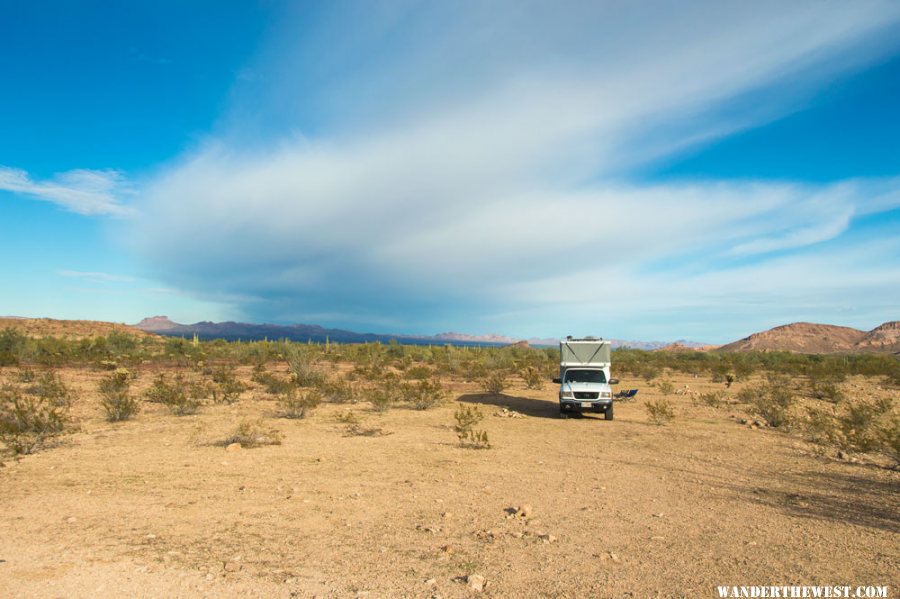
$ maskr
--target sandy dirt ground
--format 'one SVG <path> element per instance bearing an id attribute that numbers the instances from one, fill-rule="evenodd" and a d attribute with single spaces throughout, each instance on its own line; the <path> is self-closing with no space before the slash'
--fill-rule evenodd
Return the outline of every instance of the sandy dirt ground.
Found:
<path id="1" fill-rule="evenodd" d="M 481 395 L 475 385 L 456 383 L 447 405 L 423 412 L 399 407 L 379 415 L 366 403 L 322 406 L 305 420 L 275 419 L 275 404 L 257 387 L 235 405 L 207 406 L 196 416 L 172 416 L 160 405 L 146 404 L 135 420 L 117 424 L 105 423 L 94 390 L 103 373 L 65 369 L 62 377 L 81 392 L 73 412 L 80 429 L 57 446 L 17 460 L 5 458 L 0 477 L 0 597 L 714 597 L 716 585 L 891 585 L 891 597 L 900 591 L 900 474 L 874 464 L 843 461 L 817 454 L 795 436 L 739 424 L 740 410 L 694 406 L 688 395 L 672 395 L 677 417 L 667 427 L 649 424 L 643 403 L 660 395 L 641 381 L 623 379 L 621 388 L 640 387 L 637 400 L 617 406 L 614 422 L 597 415 L 559 420 L 554 387 L 528 392 L 520 382 L 500 396 Z M 262 417 L 284 435 L 282 445 L 227 451 L 217 443 L 247 417 Z M 456 402 L 480 403 L 492 449 L 461 449 L 452 428 Z M 350 436 L 338 415 L 352 410 L 365 426 L 382 428 L 383 436 Z M 701 391 L 722 386 L 677 375 L 672 382 Z M 478 575 L 485 577 L 482 591 L 471 588 Z M 502 416 L 504 405 L 522 417 Z"/>

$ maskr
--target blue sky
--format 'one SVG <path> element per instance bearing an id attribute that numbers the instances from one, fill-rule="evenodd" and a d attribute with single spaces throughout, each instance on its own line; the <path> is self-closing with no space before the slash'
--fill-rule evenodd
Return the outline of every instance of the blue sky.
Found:
<path id="1" fill-rule="evenodd" d="M 0 252 L 0 314 L 131 321 L 161 313 L 181 322 L 222 319 L 331 325 L 366 331 L 432 333 L 448 330 L 544 337 L 584 334 L 647 340 L 685 338 L 722 343 L 771 326 L 803 320 L 870 328 L 900 316 L 900 5 L 895 2 L 566 2 L 75 2 L 24 3 L 0 0 Z"/>

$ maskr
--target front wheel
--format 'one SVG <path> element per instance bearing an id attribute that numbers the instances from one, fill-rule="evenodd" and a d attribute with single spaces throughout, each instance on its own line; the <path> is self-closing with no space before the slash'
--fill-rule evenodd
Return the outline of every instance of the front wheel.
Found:
<path id="1" fill-rule="evenodd" d="M 605 420 L 613 420 L 614 416 L 613 408 L 613 404 L 609 404 L 605 411 Z"/>
<path id="2" fill-rule="evenodd" d="M 560 404 L 559 409 L 559 417 L 562 419 L 566 419 L 570 418 L 568 413 L 565 409 L 562 404 Z"/>

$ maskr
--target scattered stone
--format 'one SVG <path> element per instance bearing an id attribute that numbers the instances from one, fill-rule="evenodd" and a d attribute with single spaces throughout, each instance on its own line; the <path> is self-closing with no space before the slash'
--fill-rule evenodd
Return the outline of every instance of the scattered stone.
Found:
<path id="1" fill-rule="evenodd" d="M 485 582 L 485 577 L 481 575 L 477 574 L 473 574 L 466 576 L 466 582 L 468 587 L 472 590 L 476 592 L 481 592 L 484 588 Z"/>
<path id="2" fill-rule="evenodd" d="M 66 520 L 66 522 L 71 524 L 77 522 L 77 518 L 75 517 L 68 517 Z"/>
<path id="3" fill-rule="evenodd" d="M 841 460 L 845 460 L 849 457 L 847 455 L 844 451 L 840 450 L 839 450 L 836 455 L 837 459 Z"/>
<path id="4" fill-rule="evenodd" d="M 239 451 L 242 449 L 242 445 L 240 443 L 236 442 L 230 444 L 225 447 L 226 452 L 234 452 Z"/>
<path id="5" fill-rule="evenodd" d="M 658 513 L 654 513 L 653 516 L 653 517 L 658 518 L 662 518 L 664 515 L 663 511 Z"/>
<path id="6" fill-rule="evenodd" d="M 521 518 L 529 518 L 533 517 L 534 513 L 534 508 L 530 505 L 526 504 L 518 508 L 516 515 Z"/>
<path id="7" fill-rule="evenodd" d="M 441 515 L 442 518 L 450 518 L 453 514 L 450 512 L 443 512 Z"/>
<path id="8" fill-rule="evenodd" d="M 651 540 L 656 541 L 665 541 L 665 537 L 661 536 L 653 536 L 652 535 Z"/>
<path id="9" fill-rule="evenodd" d="M 436 586 L 437 582 L 436 579 L 432 578 L 431 578 L 427 580 L 423 583 L 427 586 Z"/>
<path id="10" fill-rule="evenodd" d="M 224 568 L 226 572 L 236 572 L 242 570 L 242 563 L 234 561 L 229 561 L 224 564 Z"/>
<path id="11" fill-rule="evenodd" d="M 452 545 L 447 544 L 442 546 L 441 549 L 442 552 L 448 554 L 452 554 L 454 553 L 454 549 Z"/>
<path id="12" fill-rule="evenodd" d="M 621 563 L 621 560 L 618 554 L 610 552 L 609 554 L 609 558 L 612 562 L 617 564 Z"/>
<path id="13" fill-rule="evenodd" d="M 150 533 L 145 536 L 145 539 L 151 541 L 156 539 L 157 537 L 155 534 L 151 533 Z"/>
<path id="14" fill-rule="evenodd" d="M 549 544 L 557 542 L 557 537 L 551 534 L 545 533 L 538 533 L 538 539 L 545 544 Z"/>

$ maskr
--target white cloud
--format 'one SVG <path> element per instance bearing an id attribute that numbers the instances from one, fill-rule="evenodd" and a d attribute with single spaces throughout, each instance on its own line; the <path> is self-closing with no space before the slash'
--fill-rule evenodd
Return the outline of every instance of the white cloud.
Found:
<path id="1" fill-rule="evenodd" d="M 433 326 L 457 312 L 512 313 L 540 304 L 543 315 L 530 323 L 551 323 L 554 312 L 571 311 L 587 323 L 592 315 L 574 308 L 608 301 L 611 283 L 643 296 L 638 305 L 664 307 L 710 302 L 722 283 L 747 274 L 764 275 L 731 262 L 819 245 L 845 232 L 854 215 L 877 213 L 898 207 L 898 181 L 856 181 L 821 186 L 759 181 L 652 184 L 629 179 L 630 168 L 783 113 L 825 81 L 886 51 L 885 30 L 899 21 L 900 5 L 892 3 L 707 3 L 693 4 L 589 3 L 568 7 L 470 4 L 451 11 L 440 5 L 413 11 L 386 9 L 364 22 L 336 20 L 319 29 L 347 31 L 336 41 L 298 35 L 289 27 L 253 71 L 261 75 L 237 91 L 227 131 L 163 171 L 142 193 L 141 211 L 129 240 L 161 278 L 178 287 L 209 296 L 243 295 L 246 310 L 258 318 L 303 319 L 319 313 L 365 315 L 369 322 L 396 322 L 398 327 Z M 288 130 L 309 119 L 308 112 L 318 116 L 316 131 L 260 145 L 243 143 L 262 115 Z M 660 284 L 659 263 L 669 261 L 672 298 L 652 291 L 646 283 Z M 801 277 L 789 277 L 781 290 L 818 292 Z M 774 289 L 763 279 L 758 297 Z M 321 66 L 310 66 L 309 56 L 321 57 Z M 550 334 L 533 328 L 522 334 Z"/>
<path id="2" fill-rule="evenodd" d="M 132 212 L 122 202 L 122 197 L 131 191 L 119 172 L 110 170 L 74 170 L 60 173 L 50 180 L 34 181 L 24 170 L 0 166 L 0 189 L 56 204 L 69 211 L 85 215 L 105 215 L 122 216 Z"/>

